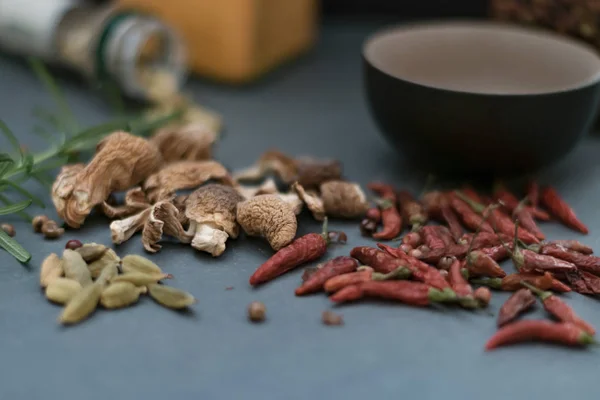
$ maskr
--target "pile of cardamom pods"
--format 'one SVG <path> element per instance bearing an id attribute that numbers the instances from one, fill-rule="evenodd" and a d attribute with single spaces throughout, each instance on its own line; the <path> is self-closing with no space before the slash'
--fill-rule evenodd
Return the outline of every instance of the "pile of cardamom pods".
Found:
<path id="1" fill-rule="evenodd" d="M 196 302 L 195 297 L 184 291 L 164 285 L 160 281 L 173 277 L 163 272 L 159 266 L 146 258 L 136 255 L 127 255 L 122 259 L 111 249 L 101 244 L 89 243 L 75 249 L 65 249 L 61 257 L 54 253 L 50 254 L 43 262 L 40 271 L 40 286 L 44 288 L 47 299 L 55 303 L 65 305 L 58 320 L 63 324 L 73 324 L 81 321 L 93 314 L 99 304 L 106 309 L 122 308 L 135 304 L 141 295 L 147 294 L 160 305 L 173 309 L 184 309 Z"/>

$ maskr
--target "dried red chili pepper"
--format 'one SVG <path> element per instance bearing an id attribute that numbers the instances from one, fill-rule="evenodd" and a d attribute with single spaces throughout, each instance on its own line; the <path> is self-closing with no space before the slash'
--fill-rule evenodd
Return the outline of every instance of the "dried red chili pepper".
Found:
<path id="1" fill-rule="evenodd" d="M 564 293 L 571 292 L 572 290 L 569 286 L 557 279 L 553 275 L 553 281 L 552 286 L 550 289 L 555 292 Z"/>
<path id="2" fill-rule="evenodd" d="M 380 204 L 383 228 L 381 231 L 373 234 L 373 238 L 380 240 L 390 240 L 395 238 L 400 234 L 402 227 L 402 218 L 396 206 L 397 198 L 394 188 L 390 185 L 377 182 L 368 184 L 368 188 L 379 196 L 383 201 L 381 206 Z"/>
<path id="3" fill-rule="evenodd" d="M 505 247 L 504 245 L 500 245 L 492 247 L 479 249 L 482 253 L 487 255 L 495 261 L 500 262 L 509 258 L 510 258 L 510 249 L 512 248 L 512 244 L 510 244 Z"/>
<path id="4" fill-rule="evenodd" d="M 509 217 L 496 207 L 492 206 L 487 207 L 480 203 L 474 201 L 460 191 L 455 191 L 455 193 L 460 199 L 464 201 L 476 212 L 483 215 L 489 215 L 490 224 L 499 232 L 512 237 L 516 234 L 518 239 L 527 244 L 535 243 L 539 243 L 539 240 L 530 232 L 524 229 L 515 230 L 515 225 Z"/>
<path id="5" fill-rule="evenodd" d="M 422 306 L 426 306 L 433 303 L 448 302 L 454 302 L 457 298 L 456 294 L 451 290 L 440 290 L 433 288 L 426 284 L 417 282 L 405 281 L 371 281 L 345 287 L 329 298 L 334 302 L 339 303 L 357 300 L 364 297 L 373 297 L 391 300 L 395 300 L 409 305 Z"/>
<path id="6" fill-rule="evenodd" d="M 588 288 L 586 280 L 584 277 L 582 272 L 578 270 L 574 270 L 576 271 L 571 271 L 564 273 L 564 277 L 568 282 L 572 289 L 581 294 L 588 294 L 592 295 L 595 294 L 593 288 Z"/>
<path id="7" fill-rule="evenodd" d="M 366 246 L 360 246 L 352 249 L 350 255 L 364 265 L 368 265 L 376 271 L 382 273 L 389 273 L 395 270 L 399 267 L 407 266 L 407 261 L 380 250 L 379 249 Z M 398 249 L 389 248 L 400 254 L 405 254 Z"/>
<path id="8" fill-rule="evenodd" d="M 437 269 L 397 249 L 391 247 L 384 244 L 378 243 L 379 248 L 385 251 L 385 254 L 393 259 L 402 261 L 396 265 L 395 269 L 399 266 L 406 266 L 411 270 L 414 279 L 426 283 L 435 288 L 440 289 L 450 288 L 450 285 Z M 369 265 L 369 263 L 364 261 L 360 258 L 361 254 L 355 254 L 353 249 L 352 256 L 365 264 Z M 380 250 L 372 249 L 378 251 Z"/>
<path id="9" fill-rule="evenodd" d="M 438 226 L 429 225 L 431 226 L 424 226 L 420 231 L 420 233 L 426 246 L 431 250 L 445 249 L 446 245 L 445 241 L 439 235 Z"/>
<path id="10" fill-rule="evenodd" d="M 468 245 L 474 250 L 496 246 L 501 245 L 503 241 L 507 242 L 512 241 L 512 237 L 501 233 L 496 234 L 487 232 L 478 232 L 477 236 L 469 233 L 465 234 L 460 238 L 459 242 L 462 244 Z"/>
<path id="11" fill-rule="evenodd" d="M 455 246 L 457 245 L 456 241 L 453 236 L 449 229 L 445 226 L 437 225 L 438 226 L 433 226 L 435 231 L 436 231 L 437 237 L 439 237 L 444 243 L 446 247 L 450 247 Z"/>
<path id="12" fill-rule="evenodd" d="M 327 280 L 335 276 L 355 271 L 358 267 L 358 264 L 356 260 L 347 256 L 339 256 L 327 262 L 313 274 L 301 286 L 296 289 L 295 294 L 299 296 L 320 291 Z"/>
<path id="13" fill-rule="evenodd" d="M 542 302 L 546 311 L 560 321 L 576 325 L 591 335 L 595 335 L 595 328 L 580 317 L 579 317 L 571 307 L 551 292 L 541 290 L 534 286 L 524 281 L 520 283 L 538 296 Z"/>
<path id="14" fill-rule="evenodd" d="M 336 276 L 329 279 L 325 282 L 324 287 L 325 291 L 330 293 L 335 292 L 347 286 L 354 285 L 359 283 L 368 281 L 372 280 L 372 275 L 374 271 L 371 267 L 361 266 L 356 272 L 348 273 Z"/>
<path id="15" fill-rule="evenodd" d="M 541 254 L 551 256 L 574 264 L 581 270 L 600 276 L 600 257 L 596 257 L 591 255 L 586 255 L 576 252 L 570 251 L 565 248 L 556 245 L 550 246 L 541 246 Z"/>
<path id="16" fill-rule="evenodd" d="M 416 248 L 423 243 L 423 240 L 421 235 L 417 232 L 410 232 L 405 235 L 404 235 L 402 239 L 402 243 L 405 244 L 409 245 L 413 248 Z"/>
<path id="17" fill-rule="evenodd" d="M 536 302 L 536 298 L 530 290 L 525 288 L 521 288 L 508 298 L 499 311 L 497 322 L 497 326 L 500 327 L 515 320 L 518 316 L 532 307 Z"/>
<path id="18" fill-rule="evenodd" d="M 449 269 L 448 278 L 452 289 L 456 294 L 459 297 L 461 306 L 468 308 L 477 308 L 479 304 L 473 297 L 473 290 L 471 286 L 465 278 L 462 273 L 461 262 L 456 259 L 452 264 Z"/>
<path id="19" fill-rule="evenodd" d="M 327 219 L 325 219 L 322 234 L 310 233 L 296 239 L 289 245 L 279 250 L 256 270 L 250 278 L 249 283 L 254 286 L 267 282 L 283 274 L 296 267 L 319 258 L 325 254 L 328 246 L 331 242 L 331 238 L 334 232 L 327 232 Z M 340 238 L 346 235 L 340 234 Z"/>
<path id="20" fill-rule="evenodd" d="M 496 261 L 482 251 L 476 250 L 468 253 L 465 260 L 466 267 L 468 270 L 471 276 L 483 276 L 501 278 L 506 277 L 506 272 L 500 267 Z"/>
<path id="21" fill-rule="evenodd" d="M 491 226 L 486 222 L 482 223 L 483 221 L 483 217 L 479 215 L 464 201 L 452 192 L 448 194 L 449 204 L 459 217 L 464 225 L 472 230 L 476 230 L 481 226 L 480 230 L 486 232 L 494 233 L 494 232 Z"/>
<path id="22" fill-rule="evenodd" d="M 463 233 L 463 229 L 460 223 L 459 219 L 457 215 L 446 201 L 442 207 L 442 213 L 443 221 L 448 227 L 455 241 L 459 239 Z"/>
<path id="23" fill-rule="evenodd" d="M 574 240 L 553 240 L 555 241 L 550 241 L 543 244 L 542 243 L 542 247 L 549 246 L 559 246 L 565 248 L 569 250 L 588 255 L 593 254 L 593 249 L 590 247 L 578 241 Z"/>
<path id="24" fill-rule="evenodd" d="M 518 220 L 525 230 L 532 233 L 536 238 L 540 240 L 544 240 L 545 236 L 539 228 L 535 222 L 529 210 L 525 207 L 523 203 L 520 203 L 514 211 L 513 213 L 513 217 Z"/>
<path id="25" fill-rule="evenodd" d="M 501 346 L 530 341 L 538 341 L 558 343 L 573 346 L 580 346 L 595 343 L 593 337 L 578 326 L 568 323 L 558 323 L 540 320 L 523 320 L 505 326 L 496 332 L 487 342 L 485 348 L 489 351 Z"/>
<path id="26" fill-rule="evenodd" d="M 546 290 L 553 288 L 553 279 L 551 274 L 547 273 L 543 275 L 533 274 L 515 273 L 517 274 L 510 274 L 503 278 L 473 279 L 472 278 L 471 283 L 487 286 L 494 289 L 513 292 L 522 288 L 521 281 L 525 281 L 530 283 L 537 287 L 543 288 Z"/>
<path id="27" fill-rule="evenodd" d="M 578 271 L 581 275 L 590 294 L 600 294 L 600 278 L 592 274 L 585 271 Z"/>
<path id="28" fill-rule="evenodd" d="M 494 198 L 498 201 L 502 203 L 504 207 L 509 213 L 513 213 L 518 206 L 519 202 L 518 198 L 515 196 L 502 185 L 501 184 L 497 184 L 494 189 Z M 550 220 L 550 215 L 546 212 L 537 208 L 537 205 L 534 206 L 530 199 L 528 198 L 531 205 L 533 206 L 525 208 L 528 210 L 532 217 L 539 220 L 546 221 Z"/>
<path id="29" fill-rule="evenodd" d="M 373 207 L 368 209 L 363 220 L 361 221 L 360 225 L 360 229 L 363 236 L 371 237 L 376 231 L 381 221 L 381 210 L 377 207 Z"/>
<path id="30" fill-rule="evenodd" d="M 423 206 L 413 197 L 411 193 L 405 190 L 397 192 L 398 207 L 401 211 L 404 220 L 411 226 L 413 231 L 419 230 L 423 226 L 426 224 L 428 219 Z"/>
<path id="31" fill-rule="evenodd" d="M 587 234 L 589 233 L 587 226 L 579 220 L 572 208 L 560 196 L 554 188 L 547 186 L 542 189 L 540 193 L 540 200 L 543 206 L 550 211 L 551 214 L 561 221 L 565 225 L 582 233 Z"/>

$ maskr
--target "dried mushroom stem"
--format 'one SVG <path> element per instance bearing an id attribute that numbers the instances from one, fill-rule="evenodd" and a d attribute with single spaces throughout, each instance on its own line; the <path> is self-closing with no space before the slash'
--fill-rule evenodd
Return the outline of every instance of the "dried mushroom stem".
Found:
<path id="1" fill-rule="evenodd" d="M 276 195 L 260 195 L 238 204 L 237 213 L 237 220 L 247 234 L 251 236 L 260 236 L 265 237 L 274 250 L 278 250 L 292 242 L 296 235 L 297 225 L 296 215 L 290 206 L 284 201 Z"/>
<path id="2" fill-rule="evenodd" d="M 176 124 L 162 128 L 155 133 L 150 140 L 157 146 L 165 162 L 190 161 L 195 161 L 208 160 L 212 158 L 212 147 L 217 138 L 217 133 L 206 125 L 198 122 L 194 122 L 181 125 Z"/>
<path id="3" fill-rule="evenodd" d="M 183 243 L 189 243 L 192 236 L 186 233 L 179 220 L 179 210 L 169 201 L 162 201 L 155 204 L 152 208 L 143 227 L 142 238 L 142 242 L 146 251 L 154 253 L 160 250 L 162 246 L 157 243 L 162 240 L 163 235 L 173 236 Z"/>
<path id="4" fill-rule="evenodd" d="M 150 202 L 148 201 L 144 192 L 141 187 L 136 187 L 127 191 L 124 204 L 119 206 L 112 205 L 105 201 L 100 205 L 101 210 L 106 217 L 113 219 L 122 219 L 138 213 L 146 209 L 151 206 Z"/>
<path id="5" fill-rule="evenodd" d="M 217 184 L 210 184 L 198 189 L 189 196 L 186 202 L 186 215 L 190 222 L 188 234 L 193 236 L 191 244 L 195 249 L 207 252 L 214 256 L 219 256 L 224 252 L 226 247 L 225 243 L 229 237 L 237 238 L 239 231 L 239 227 L 236 221 L 236 206 L 244 199 L 234 188 Z"/>
<path id="6" fill-rule="evenodd" d="M 66 183 L 70 183 L 73 190 L 65 197 L 59 196 L 63 202 L 54 202 L 57 207 L 57 211 L 69 226 L 76 228 L 80 227 L 93 208 L 107 200 L 110 194 L 115 191 L 125 190 L 141 182 L 157 170 L 162 163 L 162 159 L 155 145 L 142 138 L 134 136 L 125 132 L 115 132 L 99 143 L 95 156 L 89 163 L 74 176 L 70 176 Z M 58 196 L 58 189 L 63 189 L 60 182 L 65 182 L 61 174 L 55 183 Z"/>
<path id="7" fill-rule="evenodd" d="M 121 244 L 128 240 L 137 232 L 143 229 L 145 223 L 153 208 L 147 208 L 139 213 L 122 220 L 113 221 L 110 225 L 112 243 Z"/>
<path id="8" fill-rule="evenodd" d="M 200 186 L 210 180 L 215 180 L 231 186 L 233 182 L 226 168 L 218 162 L 212 161 L 183 161 L 169 164 L 158 172 L 147 179 L 144 183 L 143 187 L 147 194 L 149 201 L 154 202 L 172 198 L 176 191 L 184 189 L 192 189 Z"/>

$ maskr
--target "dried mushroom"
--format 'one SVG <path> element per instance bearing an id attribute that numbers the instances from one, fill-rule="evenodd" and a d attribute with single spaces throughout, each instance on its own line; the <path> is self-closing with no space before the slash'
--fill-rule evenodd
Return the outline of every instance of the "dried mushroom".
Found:
<path id="1" fill-rule="evenodd" d="M 225 167 L 216 161 L 183 161 L 170 164 L 155 174 L 149 177 L 144 184 L 144 189 L 150 201 L 154 202 L 166 199 L 172 197 L 177 190 L 195 188 L 210 180 L 215 180 L 225 184 L 230 184 L 232 183 L 229 173 Z"/>
<path id="2" fill-rule="evenodd" d="M 297 181 L 302 185 L 308 188 L 318 187 L 322 183 L 331 180 L 341 179 L 342 171 L 341 162 L 334 160 L 320 160 L 307 157 L 293 158 L 277 150 L 269 150 L 262 155 L 256 164 L 234 174 L 234 178 L 238 181 L 258 180 L 271 173 L 275 175 L 285 183 L 290 184 Z"/>
<path id="3" fill-rule="evenodd" d="M 299 197 L 306 205 L 311 212 L 316 221 L 323 221 L 326 215 L 323 202 L 317 193 L 311 191 L 307 192 L 302 185 L 296 182 L 292 186 L 293 190 L 297 193 Z"/>
<path id="4" fill-rule="evenodd" d="M 328 181 L 320 185 L 321 196 L 326 214 L 333 217 L 350 219 L 363 217 L 369 206 L 365 193 L 358 184 L 352 182 L 340 181 Z"/>
<path id="5" fill-rule="evenodd" d="M 168 201 L 162 201 L 155 204 L 152 208 L 143 229 L 142 236 L 142 242 L 146 251 L 153 253 L 158 251 L 162 247 L 158 243 L 162 238 L 163 235 L 168 235 L 176 238 L 184 243 L 189 243 L 192 237 L 186 233 L 178 218 L 179 211 L 175 205 Z"/>
<path id="6" fill-rule="evenodd" d="M 105 201 L 101 204 L 101 210 L 107 217 L 112 219 L 117 218 L 124 218 L 137 213 L 151 206 L 151 205 L 147 199 L 144 191 L 139 187 L 135 187 L 126 192 L 124 204 L 119 206 L 112 205 Z"/>
<path id="7" fill-rule="evenodd" d="M 121 244 L 130 239 L 134 234 L 143 229 L 145 223 L 153 208 L 147 208 L 139 213 L 121 220 L 113 221 L 110 225 L 112 243 Z"/>
<path id="8" fill-rule="evenodd" d="M 278 189 L 274 179 L 270 178 L 259 185 L 244 185 L 236 184 L 235 189 L 246 199 L 248 199 L 258 195 L 265 194 L 273 194 L 278 193 Z"/>
<path id="9" fill-rule="evenodd" d="M 209 184 L 198 189 L 189 196 L 186 202 L 186 215 L 190 222 L 190 226 L 188 232 L 194 235 L 191 245 L 198 250 L 207 252 L 214 256 L 220 256 L 225 250 L 228 237 L 237 238 L 239 231 L 239 227 L 236 221 L 236 206 L 245 199 L 232 187 L 216 184 Z"/>
<path id="10" fill-rule="evenodd" d="M 274 250 L 278 250 L 292 242 L 295 237 L 297 228 L 297 223 L 296 216 L 290 205 L 283 200 L 277 195 L 268 194 L 254 197 L 238 204 L 237 211 L 237 220 L 247 234 L 251 236 L 264 236 Z"/>
<path id="11" fill-rule="evenodd" d="M 293 211 L 295 215 L 299 215 L 302 211 L 304 204 L 303 200 L 299 197 L 298 193 L 291 192 L 287 193 L 281 193 L 277 196 L 289 205 Z"/>
<path id="12" fill-rule="evenodd" d="M 85 168 L 84 164 L 79 163 L 79 164 L 66 165 L 62 167 L 60 172 L 57 176 L 51 190 L 51 197 L 54 205 L 60 218 L 64 220 L 66 219 L 65 215 L 67 198 L 68 200 L 72 193 L 76 183 L 78 174 Z M 43 214 L 42 216 L 36 216 L 32 223 L 35 232 L 41 232 L 41 228 L 43 224 L 49 218 Z"/>
<path id="13" fill-rule="evenodd" d="M 156 132 L 150 140 L 155 143 L 162 155 L 165 162 L 173 162 L 185 160 L 190 161 L 195 161 L 208 160 L 212 158 L 212 147 L 217 138 L 217 134 L 204 124 L 196 122 L 183 125 L 171 125 L 163 128 Z"/>
<path id="14" fill-rule="evenodd" d="M 98 145 L 94 158 L 82 169 L 74 175 L 68 175 L 64 168 L 53 186 L 53 198 L 56 197 L 55 203 L 58 213 L 69 226 L 76 228 L 81 226 L 91 211 L 93 207 L 104 202 L 112 192 L 127 189 L 145 179 L 157 170 L 162 163 L 162 159 L 155 145 L 142 138 L 131 135 L 125 132 L 115 132 L 107 137 Z"/>

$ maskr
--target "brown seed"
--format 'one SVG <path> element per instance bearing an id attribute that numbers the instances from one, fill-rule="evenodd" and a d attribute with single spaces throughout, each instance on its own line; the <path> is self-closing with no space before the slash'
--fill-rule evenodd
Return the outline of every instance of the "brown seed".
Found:
<path id="1" fill-rule="evenodd" d="M 138 287 L 131 283 L 127 282 L 117 282 L 110 285 L 103 290 L 100 301 L 103 307 L 111 309 L 125 307 L 133 304 L 138 301 L 140 294 L 145 293 L 147 291 L 146 287 Z"/>
<path id="2" fill-rule="evenodd" d="M 135 272 L 147 274 L 163 274 L 161 268 L 147 258 L 137 255 L 126 255 L 122 260 L 122 269 L 123 273 L 128 273 Z"/>
<path id="3" fill-rule="evenodd" d="M 144 286 L 156 283 L 164 279 L 169 279 L 173 276 L 169 274 L 148 274 L 137 272 L 129 272 L 124 274 L 116 276 L 111 280 L 111 283 L 122 282 L 129 282 L 137 286 Z"/>
<path id="4" fill-rule="evenodd" d="M 265 320 L 266 316 L 266 308 L 264 304 L 262 302 L 254 301 L 248 306 L 248 315 L 249 319 L 253 322 L 261 322 Z"/>
<path id="5" fill-rule="evenodd" d="M 187 307 L 195 303 L 196 299 L 189 293 L 182 290 L 167 286 L 158 284 L 150 284 L 148 287 L 148 292 L 151 297 L 160 304 L 168 308 L 179 309 Z"/>
<path id="6" fill-rule="evenodd" d="M 44 288 L 48 286 L 50 282 L 62 276 L 64 272 L 63 268 L 62 261 L 58 255 L 52 252 L 42 263 L 40 270 L 40 286 Z"/>
<path id="7" fill-rule="evenodd" d="M 59 318 L 59 322 L 63 324 L 73 324 L 83 320 L 95 311 L 101 296 L 103 289 L 103 285 L 99 284 L 92 284 L 85 287 L 80 291 L 68 302 Z"/>
<path id="8" fill-rule="evenodd" d="M 107 252 L 108 248 L 102 244 L 90 243 L 86 243 L 76 249 L 76 250 L 82 257 L 86 263 L 91 263 L 99 259 Z M 115 253 L 113 258 L 118 259 L 118 255 L 117 257 Z"/>
<path id="9" fill-rule="evenodd" d="M 322 320 L 323 324 L 330 326 L 339 326 L 344 324 L 343 317 L 343 316 L 335 313 L 331 311 L 324 311 L 322 314 Z"/>
<path id="10" fill-rule="evenodd" d="M 120 265 L 120 259 L 116 253 L 111 249 L 105 249 L 104 253 L 100 257 L 100 258 L 88 264 L 88 268 L 91 274 L 92 278 L 97 279 L 104 268 L 110 265 Z M 85 244 L 82 248 L 86 246 Z"/>
<path id="11" fill-rule="evenodd" d="M 81 241 L 74 239 L 67 241 L 65 248 L 68 249 L 75 250 L 82 247 L 83 245 Z"/>
<path id="12" fill-rule="evenodd" d="M 65 275 L 67 278 L 76 280 L 84 287 L 92 284 L 92 280 L 90 272 L 87 265 L 83 259 L 80 254 L 73 250 L 65 249 L 63 252 L 63 267 Z"/>
<path id="13" fill-rule="evenodd" d="M 32 221 L 32 225 L 34 232 L 39 233 L 43 232 L 42 231 L 42 227 L 45 222 L 49 221 L 49 218 L 45 215 L 39 215 L 34 217 Z"/>
<path id="14" fill-rule="evenodd" d="M 49 220 L 45 222 L 44 222 L 42 226 L 41 231 L 45 238 L 51 239 L 55 239 L 61 237 L 64 233 L 64 229 L 58 226 L 58 225 L 55 221 Z"/>
<path id="15" fill-rule="evenodd" d="M 11 237 L 13 237 L 16 235 L 16 231 L 13 225 L 6 223 L 5 223 L 0 226 L 0 227 L 5 233 Z"/>
<path id="16" fill-rule="evenodd" d="M 45 292 L 47 299 L 53 302 L 60 304 L 65 304 L 69 302 L 82 288 L 81 284 L 74 280 L 66 278 L 56 278 L 47 286 Z"/>

